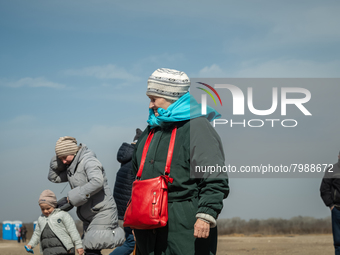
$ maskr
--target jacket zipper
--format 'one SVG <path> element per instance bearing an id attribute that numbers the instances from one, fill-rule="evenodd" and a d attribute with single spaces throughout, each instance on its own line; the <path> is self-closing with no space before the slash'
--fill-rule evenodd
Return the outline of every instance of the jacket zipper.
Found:
<path id="1" fill-rule="evenodd" d="M 155 210 L 156 198 L 156 192 L 153 192 L 153 196 L 152 207 L 152 216 L 156 215 L 155 214 Z"/>

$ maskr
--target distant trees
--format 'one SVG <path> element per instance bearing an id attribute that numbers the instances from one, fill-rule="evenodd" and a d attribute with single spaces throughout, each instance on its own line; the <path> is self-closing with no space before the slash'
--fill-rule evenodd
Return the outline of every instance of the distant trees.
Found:
<path id="1" fill-rule="evenodd" d="M 331 217 L 327 217 L 322 219 L 316 219 L 312 217 L 306 217 L 298 216 L 290 219 L 270 218 L 265 220 L 251 219 L 248 221 L 242 219 L 238 217 L 230 218 L 232 219 L 220 219 L 217 221 L 218 231 L 218 235 L 230 235 L 234 234 L 253 235 L 270 235 L 309 234 L 328 234 L 332 233 L 331 222 Z M 28 231 L 27 236 L 27 241 L 31 238 L 33 231 L 33 223 L 25 223 Z M 82 236 L 83 231 L 82 226 L 82 222 L 78 220 L 75 221 L 78 230 Z M 0 223 L 0 238 L 2 238 L 2 223 Z"/>
<path id="2" fill-rule="evenodd" d="M 290 219 L 270 218 L 265 220 L 251 219 L 248 221 L 243 220 L 239 217 L 235 217 L 230 219 L 221 219 L 217 221 L 218 231 L 219 235 L 238 234 L 251 235 L 255 234 L 266 235 L 296 234 L 327 234 L 331 233 L 331 218 L 329 217 L 322 219 L 316 219 L 312 217 L 306 217 L 298 216 Z"/>

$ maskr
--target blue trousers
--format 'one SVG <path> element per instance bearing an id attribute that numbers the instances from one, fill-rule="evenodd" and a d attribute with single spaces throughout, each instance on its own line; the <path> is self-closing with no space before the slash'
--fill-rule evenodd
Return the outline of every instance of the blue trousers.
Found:
<path id="1" fill-rule="evenodd" d="M 120 246 L 114 249 L 110 254 L 111 255 L 128 255 L 132 253 L 134 249 L 135 243 L 134 238 L 132 233 L 132 229 L 128 227 L 124 227 L 125 235 L 126 240 L 125 241 L 122 246 Z"/>
<path id="2" fill-rule="evenodd" d="M 334 245 L 335 251 L 335 255 L 340 255 L 340 210 L 335 207 L 334 207 L 331 212 L 332 216 L 332 228 Z"/>

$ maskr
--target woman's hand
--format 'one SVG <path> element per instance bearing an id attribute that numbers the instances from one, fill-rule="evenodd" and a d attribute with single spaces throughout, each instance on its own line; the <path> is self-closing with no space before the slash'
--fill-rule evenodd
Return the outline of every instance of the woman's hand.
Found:
<path id="1" fill-rule="evenodd" d="M 84 253 L 84 249 L 82 248 L 78 249 L 77 248 L 77 252 L 79 255 L 83 255 Z"/>
<path id="2" fill-rule="evenodd" d="M 210 224 L 198 218 L 194 226 L 194 237 L 199 238 L 207 238 L 209 235 L 210 228 Z"/>

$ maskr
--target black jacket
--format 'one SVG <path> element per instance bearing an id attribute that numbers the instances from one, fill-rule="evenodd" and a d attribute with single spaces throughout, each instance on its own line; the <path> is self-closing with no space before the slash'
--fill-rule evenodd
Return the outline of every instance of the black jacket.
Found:
<path id="1" fill-rule="evenodd" d="M 320 191 L 321 197 L 324 202 L 326 206 L 331 207 L 334 205 L 340 207 L 340 160 L 335 165 L 334 163 L 332 168 L 328 168 L 326 171 L 320 187 Z"/>
<path id="2" fill-rule="evenodd" d="M 132 184 L 135 179 L 135 175 L 133 175 L 132 170 L 132 165 L 131 161 L 135 146 L 127 143 L 123 143 L 118 151 L 117 156 L 117 160 L 121 163 L 121 167 L 118 171 L 116 177 L 113 195 L 117 205 L 118 213 L 118 219 L 123 220 L 124 218 L 125 211 L 131 195 Z"/>

